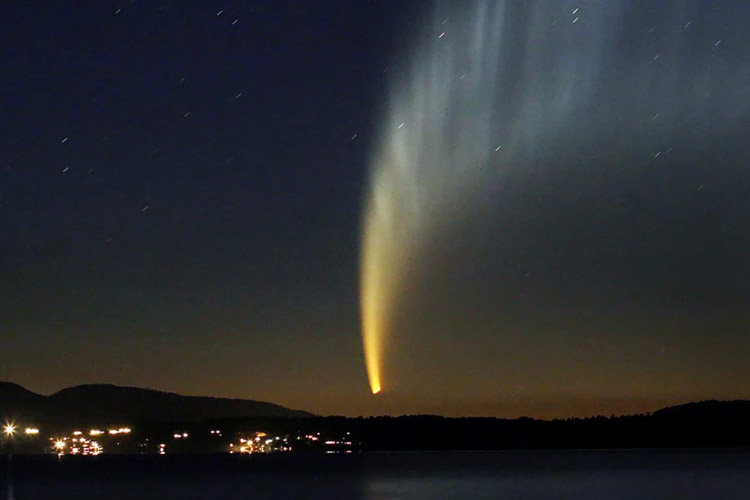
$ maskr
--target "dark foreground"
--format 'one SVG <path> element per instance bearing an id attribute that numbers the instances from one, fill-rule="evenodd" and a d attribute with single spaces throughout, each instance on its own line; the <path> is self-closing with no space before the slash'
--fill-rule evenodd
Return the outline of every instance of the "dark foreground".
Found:
<path id="1" fill-rule="evenodd" d="M 307 454 L 184 456 L 129 456 L 63 457 L 61 461 L 49 456 L 14 457 L 12 490 L 14 499 L 173 499 L 237 498 L 270 499 L 470 499 L 681 499 L 750 498 L 750 450 L 611 450 L 607 451 L 568 451 L 389 453 L 338 455 Z M 2 495 L 8 490 L 8 483 L 3 482 Z"/>

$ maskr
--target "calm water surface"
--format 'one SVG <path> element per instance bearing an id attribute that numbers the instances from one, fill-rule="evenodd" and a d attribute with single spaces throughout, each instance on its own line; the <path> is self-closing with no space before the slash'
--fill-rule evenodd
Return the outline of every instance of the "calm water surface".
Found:
<path id="1" fill-rule="evenodd" d="M 12 495 L 14 499 L 202 499 L 206 498 L 289 499 L 584 499 L 750 499 L 750 450 L 638 450 L 634 451 L 547 451 L 476 453 L 382 453 L 347 455 L 190 456 L 64 457 L 59 461 L 54 457 L 13 457 Z M 1 494 L 6 494 L 8 486 L 4 472 Z"/>

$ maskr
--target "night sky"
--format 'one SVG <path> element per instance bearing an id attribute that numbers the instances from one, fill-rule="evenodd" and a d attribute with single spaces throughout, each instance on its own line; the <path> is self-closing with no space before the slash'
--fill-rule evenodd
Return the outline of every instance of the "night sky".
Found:
<path id="1" fill-rule="evenodd" d="M 483 116 L 500 141 L 484 144 L 507 159 L 483 154 L 472 181 L 445 198 L 453 177 L 423 202 L 442 198 L 438 217 L 412 255 L 396 305 L 383 368 L 389 383 L 381 395 L 370 394 L 360 332 L 360 252 L 364 206 L 378 155 L 395 123 L 389 123 L 396 105 L 408 115 L 415 95 L 406 91 L 430 40 L 460 44 L 459 32 L 469 33 L 473 21 L 460 15 L 461 1 L 436 18 L 433 2 L 379 1 L 154 2 L 126 1 L 5 2 L 0 5 L 0 333 L 0 378 L 46 394 L 70 385 L 102 382 L 202 395 L 259 399 L 323 414 L 441 413 L 446 415 L 563 416 L 636 412 L 703 398 L 750 398 L 750 109 L 750 8 L 741 2 L 689 1 L 673 6 L 643 2 L 507 2 L 498 42 L 508 47 L 487 65 L 504 70 L 490 99 L 448 97 L 448 108 L 428 97 L 423 108 L 471 124 L 471 110 L 503 108 L 503 113 Z M 435 173 L 453 176 L 428 163 L 415 170 L 414 186 L 424 186 Z M 440 136 L 438 151 L 460 151 L 461 132 Z M 548 31 L 570 45 L 544 45 Z"/>

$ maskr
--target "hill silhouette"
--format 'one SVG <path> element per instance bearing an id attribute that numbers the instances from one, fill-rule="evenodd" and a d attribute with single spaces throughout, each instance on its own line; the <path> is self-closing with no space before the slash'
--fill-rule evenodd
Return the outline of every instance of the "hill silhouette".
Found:
<path id="1" fill-rule="evenodd" d="M 319 433 L 336 440 L 345 435 L 359 451 L 413 450 L 488 450 L 511 449 L 699 447 L 749 447 L 750 441 L 750 401 L 703 401 L 664 408 L 650 414 L 546 420 L 536 420 L 526 417 L 507 419 L 484 417 L 449 418 L 431 415 L 360 417 L 319 417 L 303 411 L 289 409 L 275 404 L 250 400 L 188 396 L 148 389 L 101 384 L 71 387 L 48 396 L 39 395 L 13 383 L 0 382 L 0 418 L 40 425 L 48 430 L 73 425 L 133 425 L 138 428 L 140 438 L 160 442 L 172 435 L 176 423 L 197 436 L 184 445 L 181 452 L 213 452 L 225 450 L 229 443 L 211 437 L 207 429 L 222 428 L 227 439 L 245 432 L 263 431 L 281 435 L 302 436 Z"/>
<path id="2" fill-rule="evenodd" d="M 657 418 L 680 419 L 693 421 L 698 420 L 707 421 L 705 420 L 742 421 L 750 422 L 750 401 L 746 400 L 719 401 L 717 400 L 707 400 L 705 401 L 695 402 L 661 409 L 654 412 L 653 416 Z"/>
<path id="3" fill-rule="evenodd" d="M 81 385 L 64 389 L 48 396 L 39 395 L 12 382 L 0 382 L 0 416 L 10 419 L 21 420 L 67 422 L 119 422 L 124 423 L 136 421 L 178 421 L 187 422 L 232 417 L 269 417 L 306 418 L 314 415 L 303 411 L 290 409 L 272 403 L 241 399 L 189 396 L 149 389 L 102 384 Z"/>

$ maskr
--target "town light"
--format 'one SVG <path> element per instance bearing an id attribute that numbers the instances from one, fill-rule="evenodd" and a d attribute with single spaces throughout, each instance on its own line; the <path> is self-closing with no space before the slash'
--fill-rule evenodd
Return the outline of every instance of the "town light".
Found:
<path id="1" fill-rule="evenodd" d="M 12 423 L 7 423 L 4 427 L 4 431 L 7 437 L 12 437 L 15 432 L 16 429 L 14 424 Z"/>

